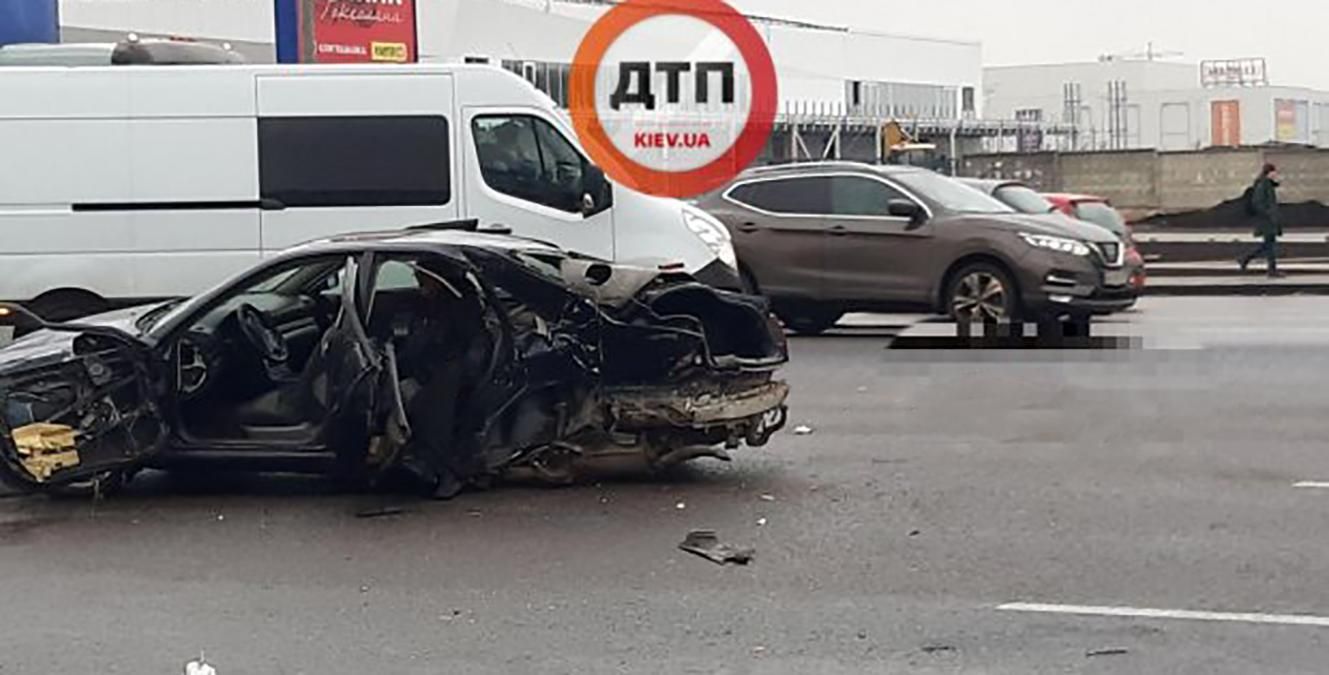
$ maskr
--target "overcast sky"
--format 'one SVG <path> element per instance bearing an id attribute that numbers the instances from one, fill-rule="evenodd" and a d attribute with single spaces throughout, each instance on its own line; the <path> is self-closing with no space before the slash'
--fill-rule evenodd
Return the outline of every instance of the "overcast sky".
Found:
<path id="1" fill-rule="evenodd" d="M 1326 56 L 1329 27 L 1329 3 L 1312 0 L 1280 0 L 1276 2 L 1225 0 L 730 0 L 739 8 L 752 13 L 825 22 L 887 32 L 980 40 L 983 44 L 985 64 L 994 65 L 1095 60 L 1100 54 L 1142 51 L 1151 40 L 1159 50 L 1184 52 L 1184 60 L 1262 56 L 1269 58 L 1270 79 L 1276 84 L 1307 86 L 1329 89 L 1329 60 Z"/>

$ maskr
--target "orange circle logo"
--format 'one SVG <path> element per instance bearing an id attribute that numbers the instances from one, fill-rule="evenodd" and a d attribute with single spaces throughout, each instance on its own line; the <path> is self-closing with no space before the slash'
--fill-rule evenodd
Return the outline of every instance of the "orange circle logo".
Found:
<path id="1" fill-rule="evenodd" d="M 690 197 L 721 187 L 756 160 L 769 140 L 778 105 L 777 76 L 769 49 L 751 22 L 723 0 L 629 0 L 608 11 L 592 28 L 578 49 L 570 77 L 569 102 L 575 130 L 592 159 L 614 180 L 639 192 L 670 197 Z M 669 60 L 657 56 L 687 50 L 687 58 Z M 740 67 L 748 76 L 740 78 Z"/>

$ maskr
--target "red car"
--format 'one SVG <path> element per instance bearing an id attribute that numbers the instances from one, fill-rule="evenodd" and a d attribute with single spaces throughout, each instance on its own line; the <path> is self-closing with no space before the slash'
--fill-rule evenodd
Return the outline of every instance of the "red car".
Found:
<path id="1" fill-rule="evenodd" d="M 1119 211 L 1114 208 L 1107 199 L 1095 196 L 1078 194 L 1051 193 L 1041 195 L 1059 211 L 1071 217 L 1098 225 L 1115 233 L 1127 243 L 1125 265 L 1132 270 L 1129 284 L 1137 290 L 1143 290 L 1147 282 L 1147 275 L 1144 259 L 1135 242 L 1131 228 Z"/>

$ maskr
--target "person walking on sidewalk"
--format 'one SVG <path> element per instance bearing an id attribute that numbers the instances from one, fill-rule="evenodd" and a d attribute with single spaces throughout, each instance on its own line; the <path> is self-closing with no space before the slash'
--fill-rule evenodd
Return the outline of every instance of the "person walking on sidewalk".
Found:
<path id="1" fill-rule="evenodd" d="M 1268 260 L 1268 277 L 1273 278 L 1281 278 L 1286 275 L 1278 271 L 1277 262 L 1277 249 L 1278 239 L 1283 233 L 1283 225 L 1279 209 L 1277 190 L 1280 185 L 1278 170 L 1273 164 L 1266 164 L 1254 184 L 1250 195 L 1248 209 L 1255 219 L 1254 236 L 1261 238 L 1262 242 L 1256 249 L 1238 260 L 1240 267 L 1244 272 L 1255 258 L 1263 256 Z"/>

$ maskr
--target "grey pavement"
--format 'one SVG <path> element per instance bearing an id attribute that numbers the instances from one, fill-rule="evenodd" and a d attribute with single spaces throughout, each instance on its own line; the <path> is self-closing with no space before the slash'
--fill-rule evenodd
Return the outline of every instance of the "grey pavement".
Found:
<path id="1" fill-rule="evenodd" d="M 947 329 L 917 317 L 855 316 L 826 338 L 792 340 L 793 424 L 810 426 L 810 435 L 781 434 L 768 449 L 740 452 L 732 465 L 705 463 L 661 477 L 621 476 L 566 489 L 508 486 L 441 504 L 391 495 L 347 496 L 309 479 L 151 476 L 126 494 L 101 503 L 24 498 L 0 499 L 0 606 L 9 620 L 0 647 L 0 673 L 176 673 L 202 651 L 222 673 L 1323 673 L 1329 628 L 1281 623 L 1287 614 L 1329 618 L 1329 585 L 1324 584 L 1329 491 L 1293 488 L 1296 482 L 1329 480 L 1329 386 L 1329 298 L 1145 298 L 1139 310 L 1101 324 L 1099 332 L 1141 337 L 1138 351 L 925 352 L 890 350 L 893 338 Z M 1079 616 L 998 611 L 1012 602 L 1255 614 L 1273 623 Z M 715 528 L 726 541 L 758 549 L 752 566 L 723 568 L 676 550 L 688 530 Z M 385 504 L 404 507 L 400 516 L 360 520 L 354 513 Z"/>

